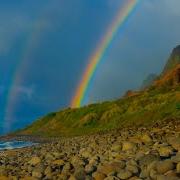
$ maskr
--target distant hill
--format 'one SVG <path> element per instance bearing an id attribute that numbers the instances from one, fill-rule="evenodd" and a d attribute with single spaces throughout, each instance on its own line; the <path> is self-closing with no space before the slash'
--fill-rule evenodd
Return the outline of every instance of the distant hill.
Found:
<path id="1" fill-rule="evenodd" d="M 158 75 L 151 73 L 153 74 L 149 74 L 145 80 L 143 82 L 141 86 L 141 88 L 142 90 L 147 88 L 152 85 L 154 81 L 158 78 Z"/>
<path id="2" fill-rule="evenodd" d="M 180 45 L 179 45 L 175 48 L 174 48 L 168 60 L 167 64 L 166 64 L 162 73 L 163 75 L 167 73 L 168 71 L 173 69 L 174 68 L 179 64 L 180 64 Z"/>
<path id="3" fill-rule="evenodd" d="M 152 80 L 156 77 L 153 76 L 145 83 L 150 87 L 140 91 L 128 91 L 124 97 L 115 101 L 109 102 L 105 102 L 97 104 L 93 104 L 80 108 L 73 109 L 69 108 L 58 112 L 51 113 L 38 120 L 31 125 L 24 129 L 16 132 L 15 131 L 14 135 L 23 135 L 48 136 L 46 137 L 55 136 L 70 136 L 87 134 L 102 131 L 130 126 L 150 125 L 154 123 L 168 119 L 180 119 L 180 71 L 179 52 L 180 45 L 173 50 L 173 51 L 161 75 L 158 79 Z"/>

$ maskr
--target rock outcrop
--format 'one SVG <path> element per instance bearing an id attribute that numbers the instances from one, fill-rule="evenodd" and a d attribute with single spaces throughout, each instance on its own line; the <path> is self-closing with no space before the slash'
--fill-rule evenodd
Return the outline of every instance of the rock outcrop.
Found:
<path id="1" fill-rule="evenodd" d="M 163 75 L 167 73 L 173 69 L 178 65 L 180 64 L 180 45 L 179 45 L 175 48 L 174 48 L 168 60 L 167 64 L 166 64 L 162 73 L 162 75 Z"/>

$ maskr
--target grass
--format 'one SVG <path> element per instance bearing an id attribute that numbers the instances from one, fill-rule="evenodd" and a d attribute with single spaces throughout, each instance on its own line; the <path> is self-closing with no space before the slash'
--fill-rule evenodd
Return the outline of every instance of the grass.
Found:
<path id="1" fill-rule="evenodd" d="M 51 113 L 44 117 L 38 120 L 34 123 L 26 128 L 15 133 L 15 134 L 32 135 L 44 136 L 48 137 L 55 136 L 67 136 L 82 135 L 118 128 L 129 126 L 133 126 L 148 125 L 170 118 L 180 118 L 180 92 L 178 87 L 171 89 L 162 87 L 162 89 L 151 88 L 134 96 L 124 98 L 114 101 L 110 102 L 106 102 L 98 104 L 92 104 L 81 108 L 73 109 L 69 108 L 62 111 L 56 112 Z"/>

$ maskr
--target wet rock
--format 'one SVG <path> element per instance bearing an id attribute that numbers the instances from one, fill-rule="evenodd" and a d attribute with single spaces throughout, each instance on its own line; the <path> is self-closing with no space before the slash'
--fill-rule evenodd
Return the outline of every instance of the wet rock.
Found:
<path id="1" fill-rule="evenodd" d="M 180 153 L 175 154 L 177 155 L 171 157 L 171 160 L 175 163 L 179 163 L 180 161 Z"/>
<path id="2" fill-rule="evenodd" d="M 108 174 L 121 171 L 125 166 L 125 162 L 121 161 L 119 162 L 114 162 L 106 164 L 98 168 L 98 171 L 106 175 L 108 175 Z"/>
<path id="3" fill-rule="evenodd" d="M 172 145 L 173 148 L 177 150 L 180 150 L 180 137 L 170 137 L 169 139 L 168 137 L 168 142 L 171 146 Z"/>
<path id="4" fill-rule="evenodd" d="M 102 173 L 98 172 L 96 172 L 92 174 L 92 177 L 96 180 L 103 180 L 107 177 Z"/>
<path id="5" fill-rule="evenodd" d="M 158 175 L 157 178 L 157 180 L 179 180 L 179 178 L 177 177 L 168 177 L 164 175 Z"/>
<path id="6" fill-rule="evenodd" d="M 146 169 L 142 169 L 140 174 L 139 177 L 143 179 L 147 178 L 148 176 L 149 178 L 149 171 Z"/>
<path id="7" fill-rule="evenodd" d="M 151 135 L 150 137 L 148 134 L 144 134 L 141 138 L 141 141 L 144 143 L 151 143 L 152 141 Z"/>
<path id="8" fill-rule="evenodd" d="M 166 147 L 160 147 L 159 150 L 158 150 L 161 157 L 170 157 L 173 153 L 173 148 L 169 146 L 164 146 Z"/>
<path id="9" fill-rule="evenodd" d="M 48 162 L 50 162 L 56 159 L 51 153 L 47 153 L 45 156 L 45 160 Z"/>
<path id="10" fill-rule="evenodd" d="M 74 173 L 74 176 L 76 180 L 84 180 L 86 177 L 86 173 L 84 169 L 85 168 L 77 168 Z"/>
<path id="11" fill-rule="evenodd" d="M 69 179 L 70 174 L 68 173 L 60 173 L 62 174 L 58 175 L 58 179 L 62 180 L 66 180 Z M 74 175 L 73 178 L 75 178 Z M 71 178 L 72 178 L 72 177 L 71 176 Z"/>
<path id="12" fill-rule="evenodd" d="M 142 180 L 142 179 L 136 176 L 129 178 L 129 180 Z"/>
<path id="13" fill-rule="evenodd" d="M 161 158 L 157 155 L 152 154 L 148 154 L 146 155 L 145 155 L 139 159 L 139 162 L 140 166 L 146 166 L 150 164 L 155 161 L 159 161 L 160 159 Z"/>
<path id="14" fill-rule="evenodd" d="M 72 174 L 69 178 L 69 180 L 76 180 L 76 179 Z"/>
<path id="15" fill-rule="evenodd" d="M 42 179 L 47 180 L 53 180 L 57 179 L 64 180 L 82 180 L 121 180 L 125 179 L 134 180 L 167 180 L 174 180 L 179 179 L 180 171 L 180 151 L 179 147 L 180 123 L 175 125 L 174 121 L 170 124 L 167 123 L 156 125 L 161 127 L 157 132 L 151 127 L 143 127 L 135 128 L 137 127 L 125 128 L 119 131 L 113 131 L 92 135 L 66 138 L 62 137 L 54 140 L 50 143 L 41 144 L 37 146 L 25 149 L 20 149 L 9 152 L 8 156 L 0 155 L 0 176 L 13 180 L 38 180 Z"/>
<path id="16" fill-rule="evenodd" d="M 97 167 L 91 164 L 87 164 L 89 165 L 86 165 L 85 170 L 87 174 L 90 174 L 94 172 L 95 170 L 96 172 Z"/>
<path id="17" fill-rule="evenodd" d="M 89 158 L 92 157 L 92 150 L 87 149 L 89 150 L 83 149 L 80 151 L 81 156 L 85 158 Z"/>
<path id="18" fill-rule="evenodd" d="M 35 166 L 41 162 L 41 159 L 38 157 L 32 157 L 32 158 L 28 163 L 33 166 Z"/>
<path id="19" fill-rule="evenodd" d="M 120 179 L 115 176 L 109 176 L 104 179 L 105 180 L 118 180 Z"/>
<path id="20" fill-rule="evenodd" d="M 41 172 L 37 170 L 34 170 L 32 173 L 32 177 L 37 178 L 42 178 L 42 176 L 43 176 Z"/>
<path id="21" fill-rule="evenodd" d="M 6 176 L 7 175 L 7 171 L 6 167 L 2 165 L 1 167 L 0 165 L 0 175 L 3 176 L 3 175 Z"/>
<path id="22" fill-rule="evenodd" d="M 122 147 L 122 145 L 120 144 L 113 144 L 111 148 L 112 151 L 117 152 L 121 151 Z"/>
<path id="23" fill-rule="evenodd" d="M 126 170 L 122 170 L 117 174 L 117 178 L 118 177 L 123 180 L 128 179 L 131 177 L 132 177 L 132 173 L 130 171 Z"/>
<path id="24" fill-rule="evenodd" d="M 157 163 L 157 168 L 156 166 L 157 171 L 159 174 L 163 174 L 169 171 L 174 169 L 175 167 L 175 166 L 171 160 L 167 160 Z"/>
<path id="25" fill-rule="evenodd" d="M 52 168 L 49 166 L 45 169 L 44 174 L 47 175 L 52 173 Z"/>
<path id="26" fill-rule="evenodd" d="M 64 164 L 66 165 L 63 166 L 62 172 L 69 172 L 72 168 L 71 164 L 68 162 Z"/>
<path id="27" fill-rule="evenodd" d="M 153 179 L 157 179 L 158 173 L 155 169 L 151 169 L 149 173 L 149 176 Z"/>
<path id="28" fill-rule="evenodd" d="M 59 167 L 64 165 L 65 164 L 64 160 L 58 159 L 60 160 L 56 160 L 52 162 L 53 165 L 58 166 L 59 166 Z"/>
<path id="29" fill-rule="evenodd" d="M 139 170 L 137 166 L 133 165 L 127 165 L 126 167 L 126 171 L 127 170 L 133 173 L 134 174 L 138 174 Z"/>
<path id="30" fill-rule="evenodd" d="M 85 166 L 85 162 L 80 158 L 77 156 L 75 156 L 71 158 L 71 163 L 74 167 L 81 166 Z"/>
<path id="31" fill-rule="evenodd" d="M 177 173 L 180 173 L 180 163 L 178 163 L 176 167 Z"/>
<path id="32" fill-rule="evenodd" d="M 122 147 L 122 151 L 124 151 L 135 150 L 136 148 L 136 144 L 131 142 L 130 142 L 126 141 L 128 142 L 123 142 Z"/>
<path id="33" fill-rule="evenodd" d="M 0 180 L 8 180 L 10 179 L 6 176 L 1 176 L 0 174 Z"/>

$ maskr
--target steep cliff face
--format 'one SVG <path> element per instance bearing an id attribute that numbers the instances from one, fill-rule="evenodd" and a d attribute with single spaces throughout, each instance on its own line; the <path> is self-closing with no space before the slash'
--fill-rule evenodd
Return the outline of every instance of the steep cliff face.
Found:
<path id="1" fill-rule="evenodd" d="M 142 90 L 147 88 L 153 84 L 153 82 L 159 77 L 157 75 L 152 73 L 153 74 L 149 74 L 143 82 L 140 89 L 142 89 Z"/>
<path id="2" fill-rule="evenodd" d="M 159 76 L 155 75 L 156 74 L 151 74 L 143 81 L 141 89 L 143 90 L 147 89 L 152 86 L 156 88 L 163 87 L 173 87 L 178 85 L 179 83 L 180 85 L 180 45 L 179 45 L 173 49 L 167 62 L 162 72 Z"/>
<path id="3" fill-rule="evenodd" d="M 180 65 L 180 45 L 179 45 L 175 48 L 174 48 L 168 60 L 167 64 L 166 64 L 162 73 L 162 75 L 163 75 L 167 73 L 171 70 L 175 68 L 179 63 Z"/>
<path id="4" fill-rule="evenodd" d="M 158 80 L 155 81 L 153 85 L 157 86 L 158 87 L 170 87 L 174 88 L 176 86 L 180 85 L 180 45 L 179 45 L 175 48 L 174 48 L 163 70 L 163 71 L 160 76 Z"/>
<path id="5" fill-rule="evenodd" d="M 177 65 L 173 68 L 170 70 L 169 70 L 162 76 L 161 77 L 159 80 L 155 81 L 155 83 L 154 84 L 159 87 L 174 87 L 180 85 L 180 64 Z"/>

